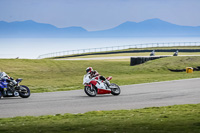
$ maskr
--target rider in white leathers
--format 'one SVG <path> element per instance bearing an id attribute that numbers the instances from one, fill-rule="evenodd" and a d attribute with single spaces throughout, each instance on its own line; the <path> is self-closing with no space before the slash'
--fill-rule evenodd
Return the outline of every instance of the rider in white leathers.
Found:
<path id="1" fill-rule="evenodd" d="M 101 76 L 95 69 L 94 71 L 92 67 L 88 67 L 86 70 L 86 73 L 90 74 L 91 78 L 96 77 L 95 79 L 99 80 L 98 79 L 105 81 L 105 82 L 109 88 L 110 85 L 110 82 L 103 76 Z"/>

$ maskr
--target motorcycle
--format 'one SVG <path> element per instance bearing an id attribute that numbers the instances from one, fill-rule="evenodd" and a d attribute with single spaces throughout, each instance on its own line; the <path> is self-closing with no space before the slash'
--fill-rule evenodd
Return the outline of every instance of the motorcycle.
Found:
<path id="1" fill-rule="evenodd" d="M 21 85 L 18 84 L 24 79 L 22 79 L 19 78 L 15 80 L 17 84 L 15 84 L 9 79 L 4 79 L 0 80 L 0 99 L 1 97 L 1 96 L 6 97 L 17 97 L 19 96 L 23 98 L 27 98 L 29 97 L 31 93 L 30 94 L 30 90 L 27 86 Z"/>
<path id="2" fill-rule="evenodd" d="M 108 86 L 105 82 L 106 81 L 104 81 L 99 78 L 98 79 L 95 77 L 91 78 L 90 75 L 91 74 L 85 74 L 83 80 L 84 90 L 87 95 L 91 97 L 95 97 L 98 94 L 106 94 L 119 95 L 121 91 L 119 86 L 116 84 L 112 83 Z M 105 78 L 109 81 L 113 78 L 111 77 L 110 77 Z"/>

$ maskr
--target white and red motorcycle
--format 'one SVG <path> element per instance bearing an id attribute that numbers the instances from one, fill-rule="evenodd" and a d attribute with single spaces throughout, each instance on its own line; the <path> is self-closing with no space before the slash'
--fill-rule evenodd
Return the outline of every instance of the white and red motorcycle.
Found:
<path id="1" fill-rule="evenodd" d="M 85 85 L 84 90 L 85 92 L 88 96 L 93 97 L 97 95 L 98 94 L 106 94 L 119 95 L 121 91 L 119 86 L 113 83 L 112 82 L 109 86 L 105 83 L 106 82 L 100 79 L 101 78 L 97 78 L 95 77 L 91 78 L 90 74 L 85 74 L 87 75 L 84 75 L 83 81 L 84 87 Z M 113 78 L 111 77 L 110 77 L 105 78 L 109 81 Z"/>

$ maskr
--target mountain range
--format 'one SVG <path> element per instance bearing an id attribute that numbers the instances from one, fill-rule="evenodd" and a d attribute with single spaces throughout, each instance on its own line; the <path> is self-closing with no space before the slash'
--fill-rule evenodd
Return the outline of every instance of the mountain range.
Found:
<path id="1" fill-rule="evenodd" d="M 49 37 L 55 38 L 84 37 L 191 37 L 195 36 L 196 37 L 200 36 L 200 26 L 183 26 L 174 24 L 155 18 L 156 19 L 151 19 L 136 23 L 137 22 L 134 22 L 128 21 L 110 29 L 98 31 L 88 31 L 85 29 L 81 27 L 75 27 L 58 28 L 52 25 L 43 23 L 38 23 L 34 21 L 30 20 L 24 21 L 20 21 L 10 22 L 0 21 L 0 38 L 51 38 Z"/>

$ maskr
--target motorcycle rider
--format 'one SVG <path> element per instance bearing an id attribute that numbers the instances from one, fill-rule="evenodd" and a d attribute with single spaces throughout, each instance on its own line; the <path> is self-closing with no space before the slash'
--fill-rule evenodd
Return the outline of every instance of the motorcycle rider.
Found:
<path id="1" fill-rule="evenodd" d="M 108 87 L 110 86 L 110 82 L 103 76 L 101 76 L 95 69 L 94 71 L 92 67 L 89 67 L 86 69 L 86 73 L 90 74 L 91 78 L 96 77 L 95 79 L 99 80 L 97 79 L 99 79 L 104 81 Z"/>
<path id="2" fill-rule="evenodd" d="M 6 80 L 8 82 L 12 82 L 15 86 L 17 83 L 13 78 L 8 76 L 5 72 L 1 72 L 0 70 L 0 80 Z M 3 88 L 1 91 L 0 89 L 0 97 L 4 96 L 5 94 L 5 92 Z"/>

